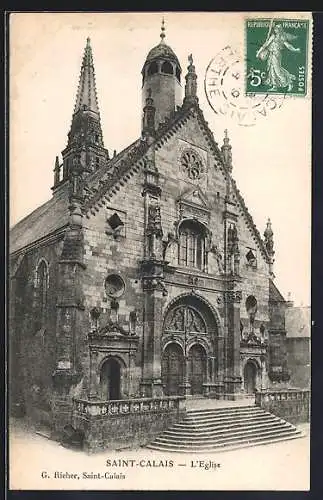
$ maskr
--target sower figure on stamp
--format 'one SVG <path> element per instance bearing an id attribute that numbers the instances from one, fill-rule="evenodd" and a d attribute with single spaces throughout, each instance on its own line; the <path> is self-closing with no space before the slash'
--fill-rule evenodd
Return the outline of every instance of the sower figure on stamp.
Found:
<path id="1" fill-rule="evenodd" d="M 267 58 L 267 77 L 265 83 L 267 85 L 271 85 L 270 91 L 275 90 L 278 88 L 287 87 L 287 91 L 292 91 L 294 80 L 296 80 L 296 76 L 290 73 L 284 68 L 282 66 L 281 62 L 283 49 L 286 48 L 293 52 L 300 52 L 300 48 L 296 48 L 289 42 L 297 37 L 284 31 L 281 24 L 277 24 L 273 29 L 273 33 L 270 35 L 272 24 L 271 22 L 265 43 L 261 46 L 256 55 L 259 59 L 266 60 Z"/>

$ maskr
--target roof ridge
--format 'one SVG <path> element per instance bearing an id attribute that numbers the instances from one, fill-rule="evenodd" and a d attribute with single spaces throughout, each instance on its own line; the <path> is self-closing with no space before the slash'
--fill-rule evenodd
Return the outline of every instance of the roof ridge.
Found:
<path id="1" fill-rule="evenodd" d="M 233 178 L 231 175 L 231 182 L 233 186 L 235 194 L 241 204 L 248 221 L 252 228 L 255 234 L 264 257 L 265 257 L 267 262 L 268 262 L 269 258 L 264 242 L 258 229 L 254 221 L 252 216 L 249 211 L 247 206 L 241 193 L 237 186 L 236 182 Z"/>
<path id="2" fill-rule="evenodd" d="M 117 161 L 124 162 L 124 165 L 120 169 L 118 165 L 113 164 L 111 167 L 115 166 L 115 170 L 111 173 L 111 177 L 106 182 L 102 182 L 101 186 L 94 192 L 92 197 L 85 201 L 84 206 L 84 213 L 88 212 L 96 204 L 106 195 L 107 191 L 115 187 L 120 183 L 124 183 L 128 179 L 122 179 L 135 165 L 144 155 L 151 146 L 159 147 L 163 144 L 157 144 L 168 134 L 174 135 L 171 131 L 172 127 L 179 125 L 180 121 L 188 117 L 192 107 L 183 109 L 181 106 L 173 115 L 170 119 L 164 121 L 157 130 L 155 139 L 153 143 L 149 145 L 142 139 L 140 138 L 135 141 L 129 146 L 120 152 L 117 160 L 113 163 L 117 163 Z M 137 142 L 138 146 L 137 150 L 131 151 L 131 146 L 135 146 Z M 122 157 L 128 150 L 129 156 L 124 159 Z M 109 169 L 105 173 L 109 176 Z"/>

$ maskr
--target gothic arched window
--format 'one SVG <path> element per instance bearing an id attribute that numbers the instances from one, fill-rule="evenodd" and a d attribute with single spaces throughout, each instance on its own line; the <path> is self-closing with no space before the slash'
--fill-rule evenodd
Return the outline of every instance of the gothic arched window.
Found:
<path id="1" fill-rule="evenodd" d="M 173 66 L 167 61 L 163 63 L 161 69 L 162 72 L 168 74 L 173 75 Z"/>
<path id="2" fill-rule="evenodd" d="M 179 265 L 182 266 L 193 267 L 204 270 L 205 262 L 205 231 L 202 225 L 192 220 L 187 220 L 182 223 L 179 229 Z"/>
<path id="3" fill-rule="evenodd" d="M 41 260 L 37 266 L 35 288 L 36 286 L 36 306 L 38 314 L 38 318 L 43 326 L 46 316 L 47 301 L 48 287 L 48 279 L 49 275 L 48 270 L 48 265 L 45 260 Z"/>
<path id="4" fill-rule="evenodd" d="M 152 62 L 148 68 L 148 72 L 147 70 L 148 75 L 152 75 L 156 73 L 158 73 L 158 66 L 156 62 L 154 62 L 156 61 Z"/>

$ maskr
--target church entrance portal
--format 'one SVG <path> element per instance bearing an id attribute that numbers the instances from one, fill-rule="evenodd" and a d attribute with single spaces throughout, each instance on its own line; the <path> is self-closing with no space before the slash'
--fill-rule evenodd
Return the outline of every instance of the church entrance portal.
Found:
<path id="1" fill-rule="evenodd" d="M 250 361 L 248 361 L 245 366 L 244 369 L 244 386 L 245 392 L 249 394 L 253 394 L 255 391 L 256 387 L 256 383 L 257 369 L 254 363 Z"/>
<path id="2" fill-rule="evenodd" d="M 169 396 L 173 395 L 177 395 L 181 393 L 181 388 L 179 387 L 183 384 L 184 366 L 184 358 L 183 353 L 181 348 L 178 344 L 174 343 L 169 343 L 166 347 L 163 354 L 162 361 L 162 379 L 164 390 L 165 395 Z"/>
<path id="3" fill-rule="evenodd" d="M 210 306 L 201 298 L 193 294 L 186 294 L 179 297 L 167 311 L 163 326 L 163 339 L 166 344 L 162 359 L 162 375 L 165 395 L 185 394 L 202 395 L 206 384 L 216 377 L 214 365 L 210 365 L 212 369 L 209 374 L 207 371 L 209 355 L 216 357 L 217 339 L 218 330 L 216 317 Z M 165 342 L 168 338 L 173 339 L 170 343 Z"/>
<path id="4" fill-rule="evenodd" d="M 100 374 L 101 397 L 105 400 L 117 400 L 121 398 L 120 391 L 121 373 L 121 369 L 120 364 L 115 358 L 111 358 L 103 363 Z"/>

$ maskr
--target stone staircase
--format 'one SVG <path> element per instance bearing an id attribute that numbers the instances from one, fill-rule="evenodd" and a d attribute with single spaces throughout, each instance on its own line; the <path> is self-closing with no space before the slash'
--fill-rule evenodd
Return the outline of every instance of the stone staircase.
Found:
<path id="1" fill-rule="evenodd" d="M 188 410 L 185 418 L 172 426 L 165 431 L 151 443 L 145 446 L 149 449 L 172 452 L 190 453 L 195 452 L 216 452 L 270 443 L 303 437 L 303 433 L 293 425 L 272 414 L 265 411 L 254 405 L 201 409 Z"/>

